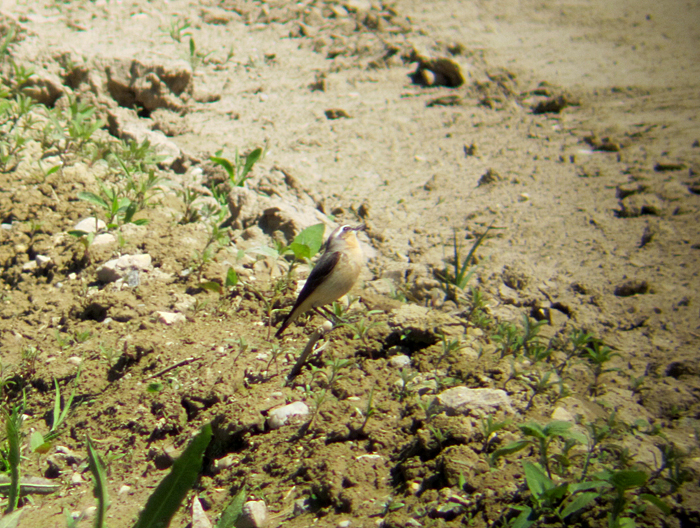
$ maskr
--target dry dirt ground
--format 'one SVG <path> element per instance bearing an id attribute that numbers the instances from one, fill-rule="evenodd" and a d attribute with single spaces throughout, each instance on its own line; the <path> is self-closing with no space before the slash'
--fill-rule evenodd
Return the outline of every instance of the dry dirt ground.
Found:
<path id="1" fill-rule="evenodd" d="M 650 480 L 625 495 L 632 506 L 644 504 L 638 493 L 654 493 L 671 508 L 668 516 L 655 506 L 623 514 L 642 526 L 696 526 L 700 519 L 698 436 L 700 413 L 700 229 L 700 4 L 689 1 L 448 1 L 428 2 L 223 0 L 219 2 L 2 2 L 0 17 L 2 37 L 15 32 L 2 64 L 5 85 L 18 77 L 11 64 L 33 67 L 34 75 L 20 89 L 44 105 L 25 134 L 31 139 L 0 173 L 1 349 L 3 406 L 17 406 L 26 393 L 22 472 L 61 484 L 58 492 L 22 499 L 21 527 L 60 527 L 94 505 L 84 437 L 89 433 L 109 465 L 109 527 L 130 526 L 175 457 L 204 423 L 214 423 L 214 435 L 195 489 L 171 525 L 188 526 L 191 500 L 199 498 L 212 522 L 245 484 L 249 499 L 265 501 L 271 526 L 504 526 L 519 513 L 510 507 L 534 504 L 522 468 L 539 454 L 532 447 L 488 463 L 495 450 L 524 437 L 519 424 L 564 419 L 589 436 L 593 422 L 611 426 L 610 436 L 592 451 L 595 470 L 642 470 Z M 368 259 L 349 314 L 355 325 L 338 328 L 291 382 L 286 378 L 319 316 L 294 324 L 279 343 L 269 336 L 269 316 L 277 323 L 295 299 L 292 289 L 275 294 L 289 261 L 259 252 L 317 222 L 368 224 L 362 240 Z M 77 194 L 124 187 L 125 171 L 106 154 L 116 140 L 150 141 L 159 154 L 159 189 L 136 215 L 146 226 L 120 221 L 86 250 L 69 232 L 83 218 L 106 213 Z M 493 407 L 494 420 L 512 419 L 504 430 L 487 437 L 479 409 L 447 410 L 436 397 L 450 386 L 505 390 L 508 400 Z M 226 158 L 265 146 L 266 152 L 243 189 L 232 189 L 221 217 L 211 193 L 225 172 L 208 160 L 220 148 Z M 94 106 L 102 125 L 84 144 L 44 134 L 52 108 L 68 114 L 71 100 Z M 439 278 L 450 265 L 455 237 L 463 255 L 485 233 L 466 292 L 448 295 Z M 65 397 L 75 388 L 73 407 L 46 453 L 30 451 L 31 432 L 50 432 L 56 379 Z M 596 381 L 590 359 L 571 357 L 570 334 L 585 331 L 615 352 Z M 566 520 L 573 526 L 607 526 L 613 493 L 602 487 L 598 499 Z M 526 347 L 508 347 L 504 329 L 510 321 L 522 336 L 525 318 L 543 323 L 534 342 L 553 353 L 540 360 Z M 115 283 L 98 278 L 98 269 L 112 257 L 143 254 L 152 260 Z M 266 421 L 273 407 L 305 401 L 312 413 L 276 430 Z M 563 480 L 580 472 L 586 453 L 579 444 L 565 462 L 560 438 L 551 447 Z M 238 272 L 240 283 L 221 294 L 201 286 L 204 281 L 222 284 L 230 267 Z M 219 219 L 226 237 L 202 258 Z M 549 509 L 538 522 L 560 525 Z M 185 316 L 168 325 L 160 311 Z M 445 353 L 443 345 L 455 341 L 461 347 Z M 591 344 L 572 356 L 593 351 Z"/>

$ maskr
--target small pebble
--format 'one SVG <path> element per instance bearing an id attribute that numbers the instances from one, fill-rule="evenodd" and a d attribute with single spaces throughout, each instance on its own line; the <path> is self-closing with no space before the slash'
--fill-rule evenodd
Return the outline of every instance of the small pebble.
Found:
<path id="1" fill-rule="evenodd" d="M 269 411 L 267 422 L 270 429 L 278 429 L 286 425 L 290 418 L 295 417 L 303 417 L 309 415 L 309 408 L 304 402 L 298 401 L 281 407 L 278 407 Z"/>
<path id="2" fill-rule="evenodd" d="M 156 312 L 157 317 L 159 322 L 167 325 L 171 325 L 177 323 L 186 321 L 186 317 L 181 313 L 163 312 Z"/>
<path id="3" fill-rule="evenodd" d="M 268 523 L 268 511 L 264 501 L 248 501 L 243 506 L 239 520 L 236 524 L 237 528 L 264 528 Z"/>
<path id="4" fill-rule="evenodd" d="M 398 368 L 402 368 L 410 366 L 411 360 L 410 356 L 404 355 L 397 355 L 390 358 L 390 363 L 392 367 Z"/>

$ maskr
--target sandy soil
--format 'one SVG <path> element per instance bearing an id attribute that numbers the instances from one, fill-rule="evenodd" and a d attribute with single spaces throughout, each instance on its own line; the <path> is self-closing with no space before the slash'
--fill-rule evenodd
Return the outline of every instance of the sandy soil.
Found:
<path id="1" fill-rule="evenodd" d="M 95 106 L 104 126 L 92 139 L 149 139 L 163 157 L 157 167 L 163 188 L 136 217 L 150 220 L 148 226 L 121 225 L 88 252 L 68 233 L 80 219 L 103 212 L 77 196 L 115 177 L 97 146 L 89 155 L 62 158 L 31 141 L 21 160 L 0 174 L 0 259 L 3 295 L 0 317 L 4 405 L 16 405 L 24 388 L 29 402 L 23 433 L 49 432 L 55 378 L 67 394 L 77 378 L 75 407 L 47 454 L 25 452 L 24 473 L 59 481 L 61 491 L 26 502 L 20 526 L 66 526 L 65 516 L 93 507 L 92 485 L 85 464 L 85 434 L 89 432 L 110 463 L 110 526 L 130 526 L 175 457 L 204 423 L 214 422 L 215 435 L 195 491 L 213 521 L 243 485 L 270 510 L 269 526 L 410 526 L 505 525 L 510 507 L 529 501 L 521 463 L 532 453 L 522 452 L 489 469 L 488 454 L 518 438 L 517 423 L 614 417 L 630 425 L 640 418 L 662 431 L 664 440 L 629 429 L 618 440 L 634 466 L 661 476 L 659 444 L 676 446 L 691 477 L 678 490 L 659 492 L 673 513 L 664 517 L 653 507 L 636 517 L 638 526 L 691 526 L 700 519 L 699 469 L 700 219 L 700 26 L 700 6 L 695 2 L 603 1 L 286 2 L 226 1 L 218 2 L 82 2 L 45 4 L 2 2 L 0 29 L 18 28 L 18 40 L 9 47 L 12 60 L 36 70 L 26 92 L 50 108 L 65 108 L 70 96 Z M 292 237 L 320 219 L 329 225 L 367 223 L 362 240 L 368 262 L 356 290 L 355 317 L 376 323 L 361 340 L 349 326 L 334 331 L 327 347 L 289 384 L 285 378 L 319 317 L 292 327 L 280 345 L 269 337 L 268 314 L 278 323 L 295 298 L 293 292 L 273 294 L 286 263 L 251 251 Z M 552 387 L 537 396 L 512 370 L 532 366 L 501 352 L 497 323 L 522 324 L 524 315 L 542 322 L 541 338 L 558 344 L 576 329 L 587 331 L 617 353 L 595 392 L 585 362 L 575 363 L 565 381 L 571 395 L 559 399 Z M 209 191 L 224 173 L 208 160 L 220 148 L 228 158 L 267 146 L 244 191 L 230 191 L 229 238 L 200 269 L 196 263 L 211 234 L 212 221 L 185 216 L 184 189 L 203 193 L 196 205 L 216 204 Z M 512 402 L 513 424 L 489 442 L 482 435 L 480 415 L 430 411 L 429 403 L 451 383 L 472 388 L 504 389 Z M 455 302 L 442 290 L 439 275 L 449 265 L 455 236 L 465 251 L 489 228 L 470 284 L 484 296 L 489 324 L 475 323 L 473 292 Z M 98 281 L 97 269 L 114 256 L 148 253 L 153 261 L 140 272 L 138 285 Z M 313 418 L 272 431 L 266 420 L 271 409 L 296 400 L 308 402 Z M 578 526 L 607 526 L 605 497 L 569 523 Z M 224 296 L 201 287 L 202 281 L 222 281 L 232 266 L 242 282 Z M 461 341 L 465 348 L 444 356 L 441 335 Z M 351 360 L 333 382 L 329 360 Z M 187 526 L 190 510 L 183 507 L 171 526 Z M 159 312 L 183 314 L 182 321 L 165 325 Z M 416 376 L 406 390 L 401 389 L 401 371 Z M 64 167 L 46 176 L 42 171 L 61 160 Z"/>

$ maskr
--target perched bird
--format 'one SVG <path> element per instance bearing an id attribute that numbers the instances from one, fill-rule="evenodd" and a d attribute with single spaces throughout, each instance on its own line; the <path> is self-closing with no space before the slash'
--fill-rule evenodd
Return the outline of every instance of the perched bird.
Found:
<path id="1" fill-rule="evenodd" d="M 357 231 L 365 229 L 365 224 L 355 227 L 344 225 L 336 228 L 328 238 L 324 245 L 325 251 L 312 270 L 291 311 L 274 336 L 279 338 L 286 328 L 302 314 L 311 309 L 315 310 L 338 299 L 349 292 L 355 283 L 360 273 L 363 262 L 363 254 L 356 235 Z"/>

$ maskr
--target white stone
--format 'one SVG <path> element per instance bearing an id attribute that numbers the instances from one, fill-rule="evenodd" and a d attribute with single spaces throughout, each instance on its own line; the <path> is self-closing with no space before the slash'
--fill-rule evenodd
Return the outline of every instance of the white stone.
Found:
<path id="1" fill-rule="evenodd" d="M 156 312 L 159 322 L 167 325 L 171 325 L 177 323 L 186 321 L 186 317 L 181 313 L 165 312 L 160 311 Z"/>
<path id="2" fill-rule="evenodd" d="M 113 282 L 123 278 L 132 270 L 143 271 L 148 271 L 152 269 L 151 256 L 147 254 L 141 254 L 137 255 L 125 255 L 116 259 L 112 259 L 97 269 L 97 277 L 100 282 L 107 283 Z"/>
<path id="3" fill-rule="evenodd" d="M 238 460 L 236 456 L 231 454 L 224 457 L 213 462 L 214 469 L 218 472 L 233 466 Z"/>
<path id="4" fill-rule="evenodd" d="M 38 268 L 36 261 L 32 260 L 27 262 L 22 265 L 22 271 L 32 271 Z"/>
<path id="5" fill-rule="evenodd" d="M 71 477 L 71 485 L 78 485 L 82 483 L 83 481 L 81 474 L 77 472 L 74 472 Z"/>
<path id="6" fill-rule="evenodd" d="M 349 528 L 351 525 L 351 521 L 349 520 L 345 520 L 338 522 L 337 527 L 338 528 Z"/>
<path id="7" fill-rule="evenodd" d="M 402 355 L 396 355 L 391 357 L 389 361 L 391 365 L 396 368 L 403 368 L 409 366 L 411 363 L 411 359 L 409 356 L 401 354 Z"/>
<path id="8" fill-rule="evenodd" d="M 130 492 L 131 488 L 129 485 L 122 485 L 118 491 L 118 495 L 122 495 L 127 493 Z"/>
<path id="9" fill-rule="evenodd" d="M 293 417 L 303 417 L 309 415 L 309 408 L 304 402 L 298 401 L 281 407 L 278 407 L 269 411 L 267 422 L 270 429 L 278 429 L 286 425 L 289 419 Z"/>
<path id="10" fill-rule="evenodd" d="M 243 506 L 240 518 L 236 524 L 236 528 L 263 528 L 267 526 L 268 522 L 268 511 L 264 501 L 248 501 Z"/>
<path id="11" fill-rule="evenodd" d="M 82 363 L 82 358 L 77 356 L 73 356 L 69 358 L 68 357 L 67 362 L 73 365 L 78 366 Z"/>
<path id="12" fill-rule="evenodd" d="M 481 388 L 473 389 L 463 387 L 454 387 L 446 390 L 437 396 L 439 403 L 444 407 L 448 414 L 458 414 L 482 416 L 493 414 L 495 412 L 501 410 L 507 413 L 514 413 L 510 398 L 505 391 L 498 389 Z"/>
<path id="13" fill-rule="evenodd" d="M 36 255 L 35 259 L 38 265 L 42 267 L 50 262 L 51 262 L 51 258 L 47 256 L 43 255 Z"/>
<path id="14" fill-rule="evenodd" d="M 192 508 L 191 515 L 192 513 L 191 524 L 191 528 L 211 528 L 212 526 L 211 522 L 208 518 L 203 509 L 199 499 L 196 495 L 192 502 Z"/>
<path id="15" fill-rule="evenodd" d="M 109 245 L 116 242 L 116 237 L 110 233 L 103 233 L 96 236 L 93 240 L 92 245 L 93 247 L 98 246 Z"/>
<path id="16" fill-rule="evenodd" d="M 87 233 L 94 233 L 98 231 L 102 230 L 106 228 L 105 222 L 94 217 L 89 217 L 80 221 L 74 226 L 73 230 L 77 231 L 81 231 Z"/>

